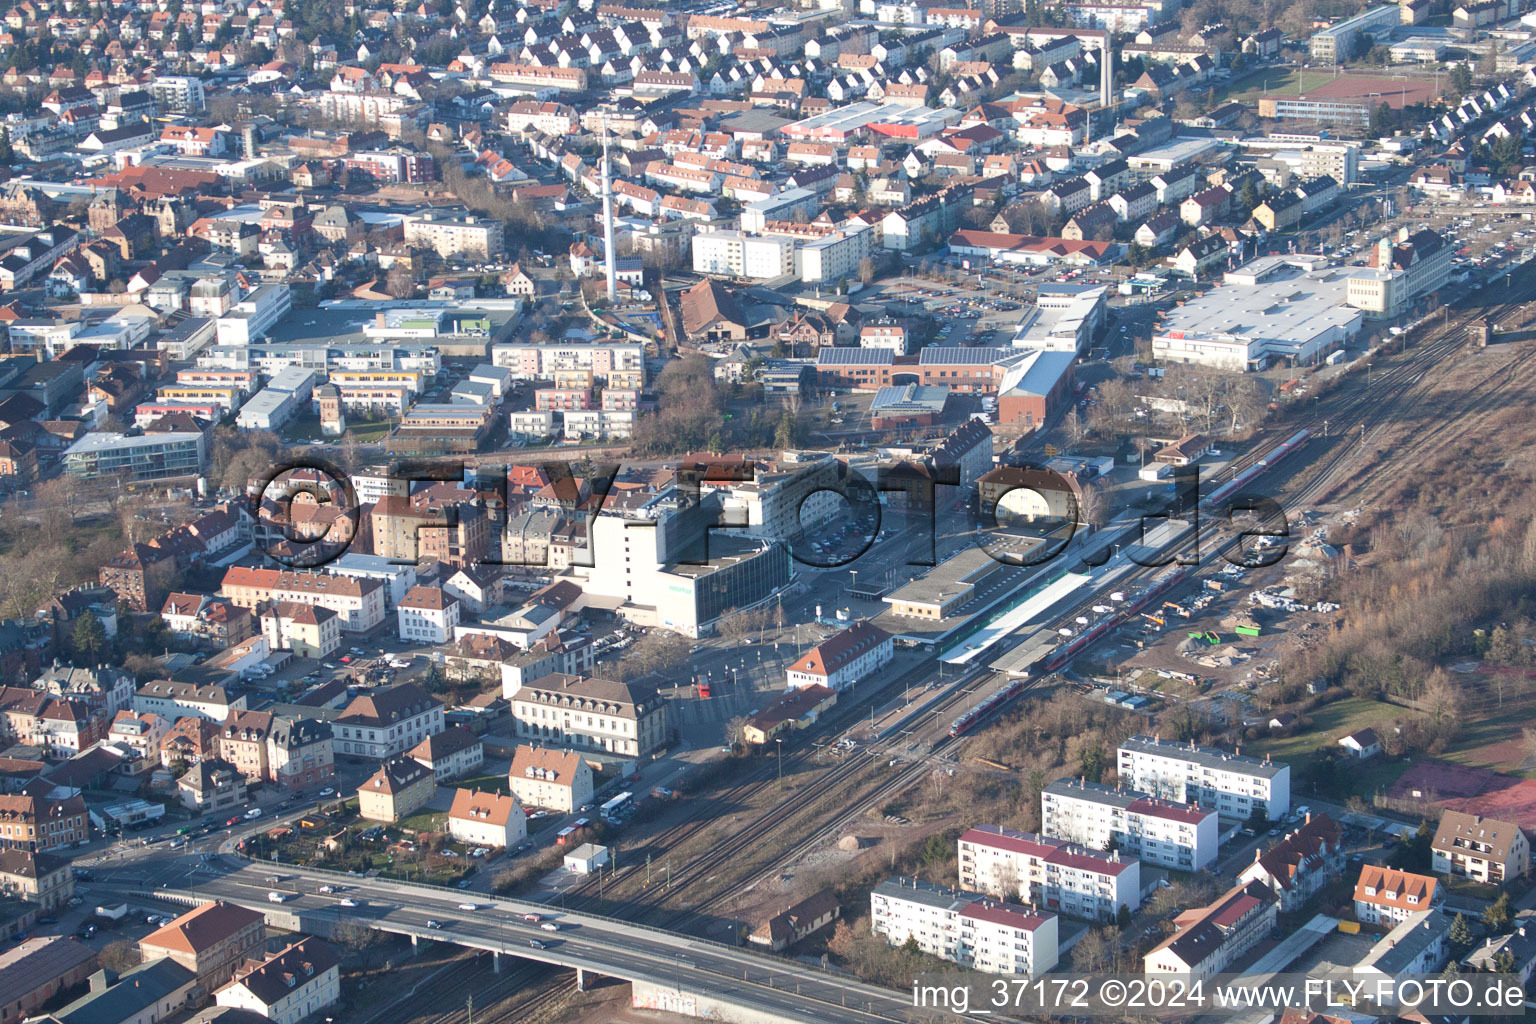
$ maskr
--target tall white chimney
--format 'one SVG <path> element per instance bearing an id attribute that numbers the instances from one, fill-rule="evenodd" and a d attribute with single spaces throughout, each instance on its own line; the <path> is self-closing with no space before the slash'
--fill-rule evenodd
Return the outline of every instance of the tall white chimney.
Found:
<path id="1" fill-rule="evenodd" d="M 1101 54 L 1101 107 L 1108 108 L 1112 104 L 1113 84 L 1113 55 L 1111 41 L 1107 32 Z"/>
<path id="2" fill-rule="evenodd" d="M 605 257 L 607 296 L 610 303 L 617 302 L 616 265 L 617 254 L 615 245 L 611 177 L 608 144 L 607 127 L 605 122 L 604 128 L 602 178 Z"/>

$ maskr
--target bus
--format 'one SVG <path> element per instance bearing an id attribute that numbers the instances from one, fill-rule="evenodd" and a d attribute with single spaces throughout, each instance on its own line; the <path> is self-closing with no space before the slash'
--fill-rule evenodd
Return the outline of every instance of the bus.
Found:
<path id="1" fill-rule="evenodd" d="M 567 827 L 560 830 L 557 834 L 556 839 L 557 845 L 564 846 L 570 835 L 577 830 L 573 827 Z"/>
<path id="2" fill-rule="evenodd" d="M 603 820 L 611 824 L 617 824 L 633 807 L 633 794 L 627 791 L 620 794 L 601 805 L 600 810 L 600 815 Z"/>

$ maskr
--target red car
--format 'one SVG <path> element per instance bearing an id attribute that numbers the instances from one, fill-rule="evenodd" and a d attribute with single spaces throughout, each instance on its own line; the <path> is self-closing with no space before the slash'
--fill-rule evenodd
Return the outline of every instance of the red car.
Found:
<path id="1" fill-rule="evenodd" d="M 236 825 L 241 823 L 243 819 L 238 815 L 226 820 L 225 825 L 230 826 Z"/>
<path id="2" fill-rule="evenodd" d="M 350 664 L 353 660 L 350 655 L 345 655 L 338 659 L 341 663 L 346 664 Z"/>

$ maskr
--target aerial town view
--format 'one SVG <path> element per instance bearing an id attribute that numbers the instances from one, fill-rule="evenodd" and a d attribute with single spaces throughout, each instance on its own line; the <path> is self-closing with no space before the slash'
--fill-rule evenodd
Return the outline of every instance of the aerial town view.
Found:
<path id="1" fill-rule="evenodd" d="M 1516 0 L 770 0 L 19 0 L 0 23 L 0 1024 L 943 1024 L 960 1020 L 1148 1024 L 1468 1024 L 1536 1017 L 1536 9 Z"/>

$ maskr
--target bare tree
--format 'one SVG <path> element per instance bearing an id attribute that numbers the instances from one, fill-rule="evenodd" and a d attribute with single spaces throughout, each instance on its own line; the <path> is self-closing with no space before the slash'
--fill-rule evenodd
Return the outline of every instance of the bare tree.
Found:
<path id="1" fill-rule="evenodd" d="M 119 974 L 139 964 L 141 959 L 137 944 L 130 940 L 117 940 L 104 947 L 98 959 L 102 967 Z"/>

